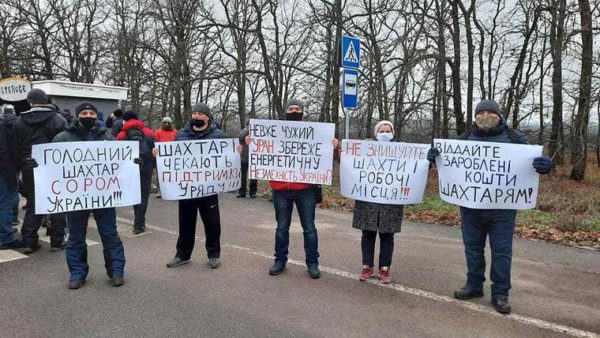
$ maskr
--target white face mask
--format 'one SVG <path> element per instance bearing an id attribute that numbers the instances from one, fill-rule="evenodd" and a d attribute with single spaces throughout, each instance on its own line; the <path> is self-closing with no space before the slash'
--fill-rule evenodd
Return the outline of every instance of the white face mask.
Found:
<path id="1" fill-rule="evenodd" d="M 391 133 L 377 133 L 376 138 L 379 141 L 388 142 L 392 140 L 393 138 L 393 134 Z"/>

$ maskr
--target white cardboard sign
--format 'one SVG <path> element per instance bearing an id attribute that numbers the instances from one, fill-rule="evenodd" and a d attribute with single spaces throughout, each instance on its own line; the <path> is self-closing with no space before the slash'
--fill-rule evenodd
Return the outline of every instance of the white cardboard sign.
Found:
<path id="1" fill-rule="evenodd" d="M 331 123 L 301 122 L 250 119 L 250 128 L 251 144 L 249 144 L 249 170 L 251 179 L 331 185 L 333 161 L 333 144 L 335 125 Z"/>
<path id="2" fill-rule="evenodd" d="M 32 150 L 32 157 L 38 162 L 38 167 L 34 169 L 35 197 L 36 214 L 45 214 L 136 205 L 140 203 L 141 199 L 139 166 L 133 160 L 139 156 L 139 143 L 135 141 L 90 141 L 88 142 L 64 142 L 33 145 Z"/>
<path id="3" fill-rule="evenodd" d="M 156 144 L 158 151 L 157 161 L 158 177 L 162 198 L 166 200 L 177 200 L 197 198 L 221 193 L 239 189 L 241 185 L 241 160 L 236 148 L 239 140 L 233 139 L 216 139 L 185 141 L 161 142 Z"/>
<path id="4" fill-rule="evenodd" d="M 446 202 L 464 207 L 478 209 L 531 209 L 536 207 L 539 179 L 539 175 L 533 167 L 533 159 L 542 155 L 542 146 L 503 143 L 434 139 L 434 146 L 440 150 L 441 155 L 435 158 L 439 176 L 439 187 L 440 197 Z"/>
<path id="5" fill-rule="evenodd" d="M 343 140 L 340 170 L 340 182 L 341 194 L 346 197 L 358 200 L 384 204 L 417 204 L 422 202 L 428 174 L 429 163 L 426 156 L 431 145 L 421 144 L 352 140 Z"/>

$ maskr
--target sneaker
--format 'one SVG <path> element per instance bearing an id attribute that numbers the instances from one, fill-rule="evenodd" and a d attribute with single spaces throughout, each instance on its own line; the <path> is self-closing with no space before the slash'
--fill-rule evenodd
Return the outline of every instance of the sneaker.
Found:
<path id="1" fill-rule="evenodd" d="M 218 268 L 220 265 L 220 259 L 218 258 L 209 258 L 208 265 L 213 269 Z"/>
<path id="2" fill-rule="evenodd" d="M 368 266 L 369 265 L 363 265 L 361 273 L 359 275 L 359 280 L 361 281 L 365 281 L 375 276 L 374 270 L 373 268 Z"/>
<path id="3" fill-rule="evenodd" d="M 308 273 L 310 277 L 311 278 L 315 279 L 320 278 L 320 271 L 318 267 L 318 264 L 308 265 Z"/>
<path id="4" fill-rule="evenodd" d="M 491 302 L 496 311 L 502 314 L 510 314 L 511 312 L 511 306 L 509 303 L 507 298 L 498 297 L 496 298 L 492 298 Z"/>
<path id="5" fill-rule="evenodd" d="M 244 198 L 247 196 L 244 194 L 239 194 L 235 197 L 240 198 Z"/>
<path id="6" fill-rule="evenodd" d="M 12 241 L 12 242 L 0 245 L 0 250 L 5 250 L 22 248 L 24 247 L 24 243 L 20 240 L 16 239 Z"/>
<path id="7" fill-rule="evenodd" d="M 81 288 L 84 284 L 85 283 L 85 279 L 78 279 L 74 280 L 70 280 L 68 283 L 67 288 L 70 289 L 77 289 Z"/>
<path id="8" fill-rule="evenodd" d="M 250 194 L 250 198 L 255 199 L 256 198 L 256 194 Z"/>
<path id="9" fill-rule="evenodd" d="M 67 244 L 64 240 L 63 242 L 56 246 L 52 245 L 50 251 L 53 252 L 58 252 L 65 249 L 67 246 Z"/>
<path id="10" fill-rule="evenodd" d="M 174 257 L 168 264 L 167 262 L 167 267 L 172 268 L 178 267 L 186 264 L 190 263 L 190 260 L 182 260 L 182 259 L 178 257 Z"/>
<path id="11" fill-rule="evenodd" d="M 41 248 L 41 245 L 37 244 L 35 245 L 25 245 L 23 250 L 21 251 L 25 254 L 31 254 L 37 251 Z"/>
<path id="12" fill-rule="evenodd" d="M 114 287 L 119 287 L 125 284 L 123 277 L 119 276 L 113 276 L 109 281 L 110 285 Z"/>
<path id="13" fill-rule="evenodd" d="M 20 224 L 20 220 L 16 219 L 12 221 L 12 226 L 15 227 L 19 226 Z"/>
<path id="14" fill-rule="evenodd" d="M 154 196 L 157 198 L 161 199 L 162 197 L 161 193 L 158 193 Z"/>
<path id="15" fill-rule="evenodd" d="M 282 273 L 285 269 L 286 267 L 286 263 L 281 261 L 275 261 L 273 265 L 270 269 L 269 271 L 269 275 L 278 275 Z"/>
<path id="16" fill-rule="evenodd" d="M 140 234 L 146 231 L 145 227 L 143 228 L 134 228 L 133 230 L 133 234 Z"/>
<path id="17" fill-rule="evenodd" d="M 379 278 L 382 284 L 388 284 L 391 282 L 392 278 L 389 273 L 389 267 L 381 267 L 379 270 Z"/>
<path id="18" fill-rule="evenodd" d="M 456 299 L 465 300 L 478 297 L 482 297 L 485 295 L 484 294 L 483 290 L 477 289 L 471 286 L 467 285 L 464 286 L 464 287 L 459 290 L 454 292 L 454 296 Z"/>

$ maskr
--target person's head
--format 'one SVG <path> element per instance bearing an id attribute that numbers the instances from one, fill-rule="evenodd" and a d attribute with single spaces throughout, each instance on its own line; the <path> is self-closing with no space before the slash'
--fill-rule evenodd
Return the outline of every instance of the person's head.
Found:
<path id="1" fill-rule="evenodd" d="M 172 119 L 169 117 L 164 117 L 161 124 L 161 129 L 166 130 L 172 130 Z"/>
<path id="2" fill-rule="evenodd" d="M 115 110 L 114 110 L 112 114 L 113 120 L 116 120 L 122 118 L 123 114 L 123 111 L 121 109 L 117 109 Z"/>
<path id="3" fill-rule="evenodd" d="M 287 102 L 286 107 L 286 120 L 295 121 L 302 121 L 304 112 L 304 106 L 302 101 L 297 99 L 292 99 Z"/>
<path id="4" fill-rule="evenodd" d="M 133 110 L 128 110 L 124 112 L 122 117 L 124 121 L 134 120 L 138 120 L 139 118 L 137 113 Z"/>
<path id="5" fill-rule="evenodd" d="M 496 127 L 502 122 L 502 118 L 499 106 L 495 101 L 491 100 L 483 100 L 477 104 L 475 111 L 475 123 L 478 128 L 484 130 L 489 130 Z"/>
<path id="6" fill-rule="evenodd" d="M 391 122 L 386 120 L 382 120 L 375 125 L 374 130 L 374 134 L 377 140 L 380 141 L 391 141 L 394 137 L 394 128 L 392 123 Z"/>
<path id="7" fill-rule="evenodd" d="M 97 108 L 90 102 L 85 101 L 81 103 L 76 107 L 76 114 L 79 124 L 83 127 L 87 129 L 91 129 L 96 126 L 97 118 Z"/>
<path id="8" fill-rule="evenodd" d="M 29 104 L 31 107 L 35 107 L 48 104 L 49 100 L 47 94 L 42 90 L 38 88 L 35 88 L 30 90 L 27 96 L 27 100 Z"/>
<path id="9" fill-rule="evenodd" d="M 211 111 L 207 104 L 201 103 L 197 103 L 192 107 L 191 124 L 193 129 L 198 131 L 205 130 L 209 125 L 212 118 Z"/>

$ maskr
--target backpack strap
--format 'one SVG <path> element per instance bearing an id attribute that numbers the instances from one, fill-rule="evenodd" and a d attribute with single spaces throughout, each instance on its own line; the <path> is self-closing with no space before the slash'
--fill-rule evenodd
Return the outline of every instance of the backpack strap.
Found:
<path id="1" fill-rule="evenodd" d="M 467 140 L 471 133 L 471 129 L 468 129 L 467 131 L 462 134 L 458 137 L 458 140 Z"/>

